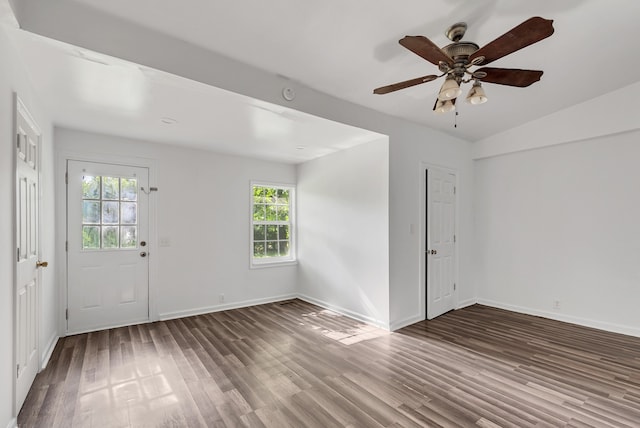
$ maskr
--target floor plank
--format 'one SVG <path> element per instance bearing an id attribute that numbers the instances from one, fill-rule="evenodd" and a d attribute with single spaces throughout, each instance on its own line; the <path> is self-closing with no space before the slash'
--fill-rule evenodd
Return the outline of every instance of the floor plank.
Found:
<path id="1" fill-rule="evenodd" d="M 18 417 L 19 427 L 447 427 L 640 427 L 640 339 L 477 305 L 409 326 L 392 334 L 298 300 L 294 300 L 174 320 L 131 326 L 61 338 L 45 371 L 39 373 Z"/>

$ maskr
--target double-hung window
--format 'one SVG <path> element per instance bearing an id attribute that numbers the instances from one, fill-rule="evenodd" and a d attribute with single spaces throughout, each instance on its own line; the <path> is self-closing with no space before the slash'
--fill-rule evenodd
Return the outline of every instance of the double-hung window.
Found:
<path id="1" fill-rule="evenodd" d="M 251 238 L 251 267 L 257 267 L 283 263 L 295 262 L 295 242 L 294 237 L 295 225 L 294 221 L 295 195 L 295 188 L 292 186 L 251 183 L 251 213 L 252 217 Z"/>

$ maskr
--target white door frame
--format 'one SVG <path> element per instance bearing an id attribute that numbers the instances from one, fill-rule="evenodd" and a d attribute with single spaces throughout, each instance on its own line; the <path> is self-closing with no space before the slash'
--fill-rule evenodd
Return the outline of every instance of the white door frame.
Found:
<path id="1" fill-rule="evenodd" d="M 36 156 L 37 162 L 38 192 L 37 196 L 38 206 L 36 226 L 38 231 L 36 236 L 38 250 L 37 259 L 42 261 L 42 244 L 41 240 L 42 222 L 41 207 L 42 197 L 41 174 L 42 168 L 41 164 L 42 146 L 42 131 L 19 96 L 14 91 L 12 138 L 13 145 L 12 156 L 12 221 L 14 232 L 11 238 L 14 249 L 18 248 L 16 225 L 17 219 L 16 215 L 17 205 L 17 151 L 16 140 L 18 132 L 18 113 L 22 116 L 37 133 L 38 143 Z M 18 312 L 17 301 L 17 284 L 18 278 L 17 263 L 14 258 L 13 267 L 12 289 L 13 327 L 13 341 L 12 372 L 17 367 L 18 359 L 17 316 Z M 40 341 L 42 314 L 42 306 L 40 289 L 42 280 L 42 270 L 37 268 L 36 301 L 36 311 L 38 318 L 36 325 L 36 338 L 35 342 L 37 362 L 38 366 L 37 371 L 41 371 L 42 359 Z M 12 385 L 13 397 L 12 401 L 13 413 L 16 417 L 20 409 L 17 402 L 18 386 L 17 377 L 12 374 Z"/>
<path id="2" fill-rule="evenodd" d="M 419 298 L 420 318 L 426 321 L 427 317 L 427 307 L 426 302 L 430 294 L 427 288 L 428 283 L 427 278 L 428 273 L 426 267 L 426 252 L 428 245 L 427 237 L 429 232 L 427 224 L 427 212 L 426 208 L 427 202 L 427 191 L 428 187 L 426 172 L 430 169 L 437 169 L 443 172 L 455 175 L 456 179 L 455 187 L 458 188 L 458 182 L 459 178 L 457 169 L 422 161 L 420 164 L 420 194 L 419 198 L 420 204 L 420 221 L 418 227 L 420 245 L 419 254 L 419 273 L 420 277 Z M 456 237 L 459 237 L 458 229 L 459 221 L 458 198 L 458 193 L 456 192 L 455 226 L 454 227 Z M 456 247 L 455 254 L 454 278 L 458 285 L 458 262 L 459 252 Z M 453 292 L 454 307 L 457 307 L 458 301 L 458 286 Z"/>
<path id="3" fill-rule="evenodd" d="M 58 260 L 64 261 L 64 263 L 58 263 L 57 276 L 61 285 L 59 289 L 59 330 L 65 337 L 68 331 L 66 317 L 67 301 L 67 286 L 68 272 L 66 246 L 67 228 L 67 188 L 65 177 L 68 160 L 103 163 L 148 168 L 150 187 L 155 187 L 157 182 L 157 174 L 156 161 L 152 159 L 130 156 L 125 157 L 118 155 L 69 151 L 62 151 L 57 154 L 56 169 L 56 232 L 57 237 L 56 248 L 56 255 Z M 149 257 L 148 261 L 149 267 L 149 322 L 159 320 L 157 306 L 157 286 L 158 276 L 157 271 L 158 261 L 156 255 L 158 254 L 156 209 L 157 205 L 157 192 L 151 192 L 148 205 L 149 215 L 149 232 L 148 251 Z"/>

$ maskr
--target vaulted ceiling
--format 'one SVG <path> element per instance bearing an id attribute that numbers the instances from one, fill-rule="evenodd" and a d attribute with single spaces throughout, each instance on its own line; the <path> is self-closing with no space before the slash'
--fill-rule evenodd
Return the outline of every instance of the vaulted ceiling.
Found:
<path id="1" fill-rule="evenodd" d="M 70 127 L 81 120 L 84 128 L 107 123 L 121 121 L 121 129 L 136 128 L 133 121 L 153 120 L 159 134 L 168 132 L 156 118 L 167 116 L 189 123 L 176 134 L 194 133 L 193 141 L 207 140 L 211 115 L 202 115 L 203 106 L 230 102 L 229 94 L 215 88 L 119 60 L 95 52 L 94 30 L 112 29 L 114 43 L 124 43 L 118 36 L 120 29 L 135 26 L 163 38 L 198 47 L 274 75 L 283 76 L 303 86 L 395 117 L 399 117 L 474 142 L 639 81 L 640 58 L 634 42 L 640 39 L 640 2 L 634 0 L 601 1 L 597 0 L 532 1 L 528 0 L 408 0 L 395 2 L 363 0 L 310 2 L 290 0 L 250 0 L 233 2 L 204 0 L 141 0 L 134 2 L 127 0 L 18 0 L 11 2 L 23 29 L 62 40 L 74 30 L 73 44 L 94 49 L 78 49 L 74 46 L 43 42 L 41 38 L 25 35 L 15 36 L 30 68 L 38 70 L 38 61 L 45 57 L 58 70 L 33 71 L 35 87 L 57 101 L 53 119 Z M 385 95 L 373 95 L 373 88 L 437 72 L 436 67 L 399 45 L 398 40 L 406 35 L 424 35 L 441 47 L 449 43 L 443 32 L 453 23 L 463 21 L 469 24 L 465 39 L 483 46 L 533 15 L 554 20 L 555 33 L 551 37 L 496 61 L 492 66 L 544 70 L 542 80 L 525 89 L 489 84 L 484 85 L 490 102 L 476 107 L 460 102 L 456 128 L 453 114 L 435 115 L 431 110 L 441 82 L 431 82 Z M 65 87 L 64 79 L 72 72 L 81 82 L 101 74 L 105 82 L 120 82 L 94 98 Z M 267 116 L 272 106 L 245 99 L 252 109 L 238 109 L 239 124 L 255 123 L 255 103 Z M 360 134 L 342 124 L 336 132 L 344 131 L 354 144 L 380 137 L 374 134 Z M 167 45 L 166 58 L 183 59 Z M 300 132 L 319 132 L 301 127 Z M 293 151 L 290 160 L 300 160 Z M 145 52 L 136 53 L 143 61 Z M 283 137 L 274 129 L 275 137 Z"/>

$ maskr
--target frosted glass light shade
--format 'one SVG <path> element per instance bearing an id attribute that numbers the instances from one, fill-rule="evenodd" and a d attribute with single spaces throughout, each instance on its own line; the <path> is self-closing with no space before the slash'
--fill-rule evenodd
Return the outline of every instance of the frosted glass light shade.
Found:
<path id="1" fill-rule="evenodd" d="M 438 99 L 443 101 L 450 100 L 456 98 L 460 95 L 462 91 L 459 85 L 454 78 L 447 78 L 443 84 L 438 95 Z"/>
<path id="2" fill-rule="evenodd" d="M 479 82 L 474 83 L 467 96 L 466 99 L 467 102 L 473 105 L 477 105 L 482 104 L 488 101 L 487 97 L 484 90 Z"/>
<path id="3" fill-rule="evenodd" d="M 455 109 L 455 105 L 451 100 L 447 100 L 443 101 L 442 100 L 438 100 L 434 109 L 434 112 L 439 113 L 446 113 L 454 110 Z"/>

